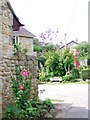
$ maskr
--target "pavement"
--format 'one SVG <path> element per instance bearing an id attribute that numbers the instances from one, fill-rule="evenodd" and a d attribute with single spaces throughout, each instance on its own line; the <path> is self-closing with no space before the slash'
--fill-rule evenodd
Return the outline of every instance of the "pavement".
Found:
<path id="1" fill-rule="evenodd" d="M 90 91 L 90 87 L 88 87 L 88 84 L 62 84 L 54 82 L 55 83 L 49 84 L 40 84 L 39 87 L 39 98 L 43 100 L 48 98 L 52 100 L 52 101 L 55 105 L 55 107 L 57 111 L 55 114 L 55 118 L 88 118 L 88 92 Z"/>

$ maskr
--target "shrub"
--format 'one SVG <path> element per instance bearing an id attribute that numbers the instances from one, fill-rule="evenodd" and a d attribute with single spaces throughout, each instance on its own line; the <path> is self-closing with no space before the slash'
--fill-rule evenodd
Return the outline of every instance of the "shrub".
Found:
<path id="1" fill-rule="evenodd" d="M 72 75 L 65 75 L 64 77 L 63 75 L 63 80 L 66 81 L 72 81 L 73 79 Z"/>
<path id="2" fill-rule="evenodd" d="M 38 66 L 41 71 L 42 66 L 43 68 L 46 60 L 45 56 L 39 56 L 37 60 L 38 60 Z"/>
<path id="3" fill-rule="evenodd" d="M 83 65 L 81 65 L 79 69 L 81 73 L 82 70 L 87 68 L 87 66 Z"/>
<path id="4" fill-rule="evenodd" d="M 23 109 L 22 109 L 15 105 L 8 105 L 6 108 L 6 116 L 8 120 L 16 119 L 14 120 L 19 119 L 26 118 L 24 119 L 29 118 L 30 120 L 35 119 L 33 120 L 38 120 L 44 118 L 46 114 L 49 114 L 50 110 L 55 108 L 54 107 L 54 106 L 50 100 L 51 99 L 47 99 L 43 101 L 38 100 L 34 101 L 35 100 L 27 101 L 24 103 L 23 104 Z"/>
<path id="5" fill-rule="evenodd" d="M 79 78 L 80 77 L 79 70 L 77 68 L 73 68 L 72 71 L 72 75 L 73 79 Z"/>
<path id="6" fill-rule="evenodd" d="M 88 69 L 83 69 L 81 72 L 81 78 L 84 80 L 88 79 L 89 77 L 90 79 L 90 68 L 86 68 Z"/>
<path id="7" fill-rule="evenodd" d="M 35 45 L 34 46 L 34 52 L 42 52 L 43 48 L 41 46 Z"/>
<path id="8" fill-rule="evenodd" d="M 47 77 L 46 78 L 46 73 L 43 69 L 39 74 L 39 81 L 44 82 L 45 82 Z"/>
<path id="9" fill-rule="evenodd" d="M 87 60 L 87 65 L 89 65 L 90 67 L 90 59 Z"/>

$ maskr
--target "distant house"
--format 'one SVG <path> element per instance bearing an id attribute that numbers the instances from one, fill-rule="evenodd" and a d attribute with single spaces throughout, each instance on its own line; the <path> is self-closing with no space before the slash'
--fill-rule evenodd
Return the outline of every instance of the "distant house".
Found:
<path id="1" fill-rule="evenodd" d="M 72 41 L 66 44 L 66 47 L 64 44 L 61 48 L 60 46 L 60 49 L 63 50 L 66 48 L 64 47 L 73 48 L 79 44 L 77 42 L 72 40 Z"/>
<path id="2" fill-rule="evenodd" d="M 19 27 L 21 28 L 17 31 L 14 31 L 13 34 L 13 44 L 17 43 L 18 45 L 20 43 L 22 48 L 26 48 L 28 50 L 27 54 L 29 55 L 33 55 L 33 38 L 36 36 L 29 31 L 22 27 Z"/>

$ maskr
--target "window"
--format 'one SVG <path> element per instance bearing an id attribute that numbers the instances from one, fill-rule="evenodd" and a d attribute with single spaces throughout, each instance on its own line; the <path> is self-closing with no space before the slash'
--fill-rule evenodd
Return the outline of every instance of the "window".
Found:
<path id="1" fill-rule="evenodd" d="M 19 37 L 17 36 L 13 36 L 13 44 L 19 44 Z"/>

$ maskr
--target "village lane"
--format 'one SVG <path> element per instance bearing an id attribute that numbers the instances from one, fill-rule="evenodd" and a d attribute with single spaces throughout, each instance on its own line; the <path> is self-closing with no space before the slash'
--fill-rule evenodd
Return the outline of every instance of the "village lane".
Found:
<path id="1" fill-rule="evenodd" d="M 49 84 L 40 84 L 39 87 L 39 95 L 40 99 L 44 99 L 43 100 L 47 98 L 51 99 L 54 104 L 58 103 L 56 107 L 58 108 L 56 109 L 59 109 L 56 115 L 56 118 L 88 118 L 88 91 L 90 91 L 90 87 L 89 89 L 88 84 L 65 84 L 55 83 L 56 82 Z M 41 95 L 40 93 L 41 91 Z"/>

